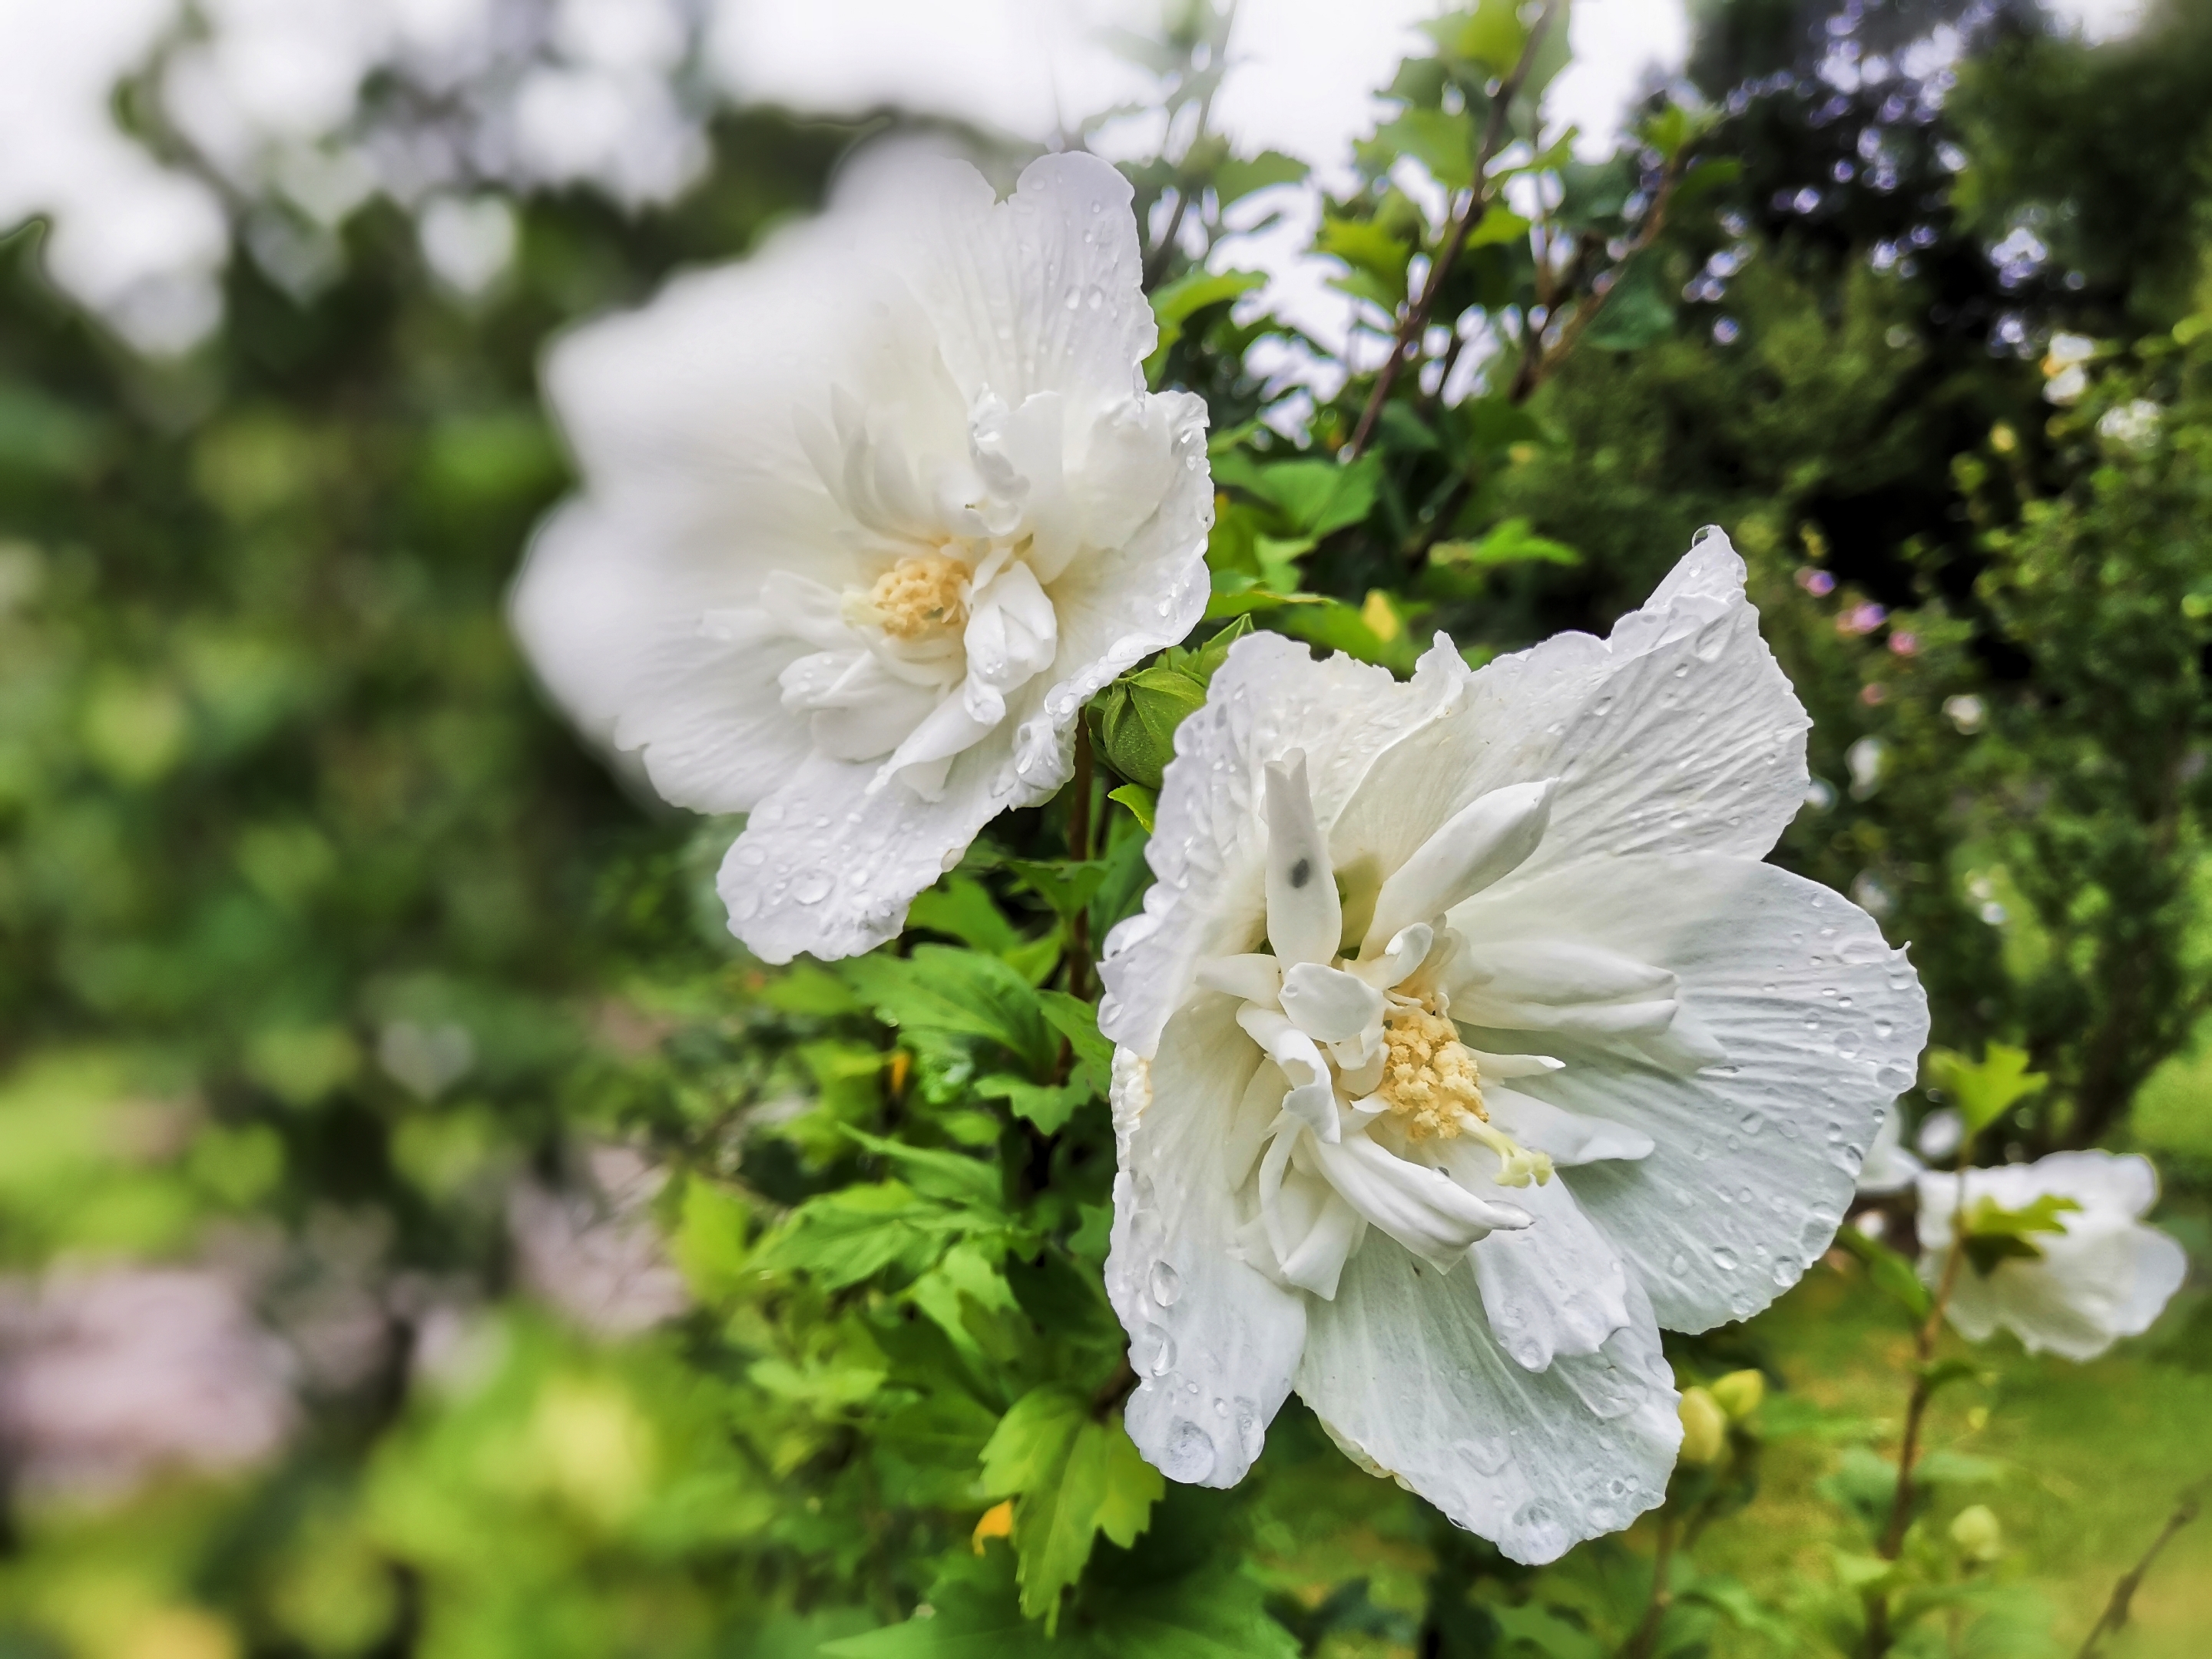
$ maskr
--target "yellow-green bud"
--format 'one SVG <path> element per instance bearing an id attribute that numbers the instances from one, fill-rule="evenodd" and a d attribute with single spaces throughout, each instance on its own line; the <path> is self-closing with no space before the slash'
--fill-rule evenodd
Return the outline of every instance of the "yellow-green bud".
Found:
<path id="1" fill-rule="evenodd" d="M 1684 1392 L 1678 1409 L 1684 1430 L 1679 1460 L 1684 1464 L 1703 1468 L 1717 1462 L 1725 1455 L 1727 1443 L 1727 1417 L 1711 1393 L 1704 1387 L 1692 1387 Z"/>
<path id="2" fill-rule="evenodd" d="M 1711 1385 L 1710 1393 L 1730 1420 L 1741 1420 L 1754 1413 L 1764 1401 L 1765 1384 L 1763 1373 L 1756 1369 L 1746 1369 L 1726 1375 Z"/>
<path id="3" fill-rule="evenodd" d="M 2002 1552 L 2002 1526 L 1992 1510 L 1984 1504 L 1976 1504 L 1961 1510 L 1953 1520 L 1949 1530 L 1953 1541 L 1967 1559 L 1982 1563 L 1993 1562 Z"/>

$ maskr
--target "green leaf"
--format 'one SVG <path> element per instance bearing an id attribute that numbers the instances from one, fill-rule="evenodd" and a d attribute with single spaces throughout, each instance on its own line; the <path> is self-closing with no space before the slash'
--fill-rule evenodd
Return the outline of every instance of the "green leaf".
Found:
<path id="1" fill-rule="evenodd" d="M 1742 175 L 1742 163 L 1735 157 L 1705 157 L 1694 162 L 1674 187 L 1670 210 L 1677 215 L 1709 196 L 1736 182 Z"/>
<path id="2" fill-rule="evenodd" d="M 1087 1078 L 1058 1085 L 1034 1083 L 1005 1074 L 994 1074 L 977 1080 L 975 1092 L 982 1098 L 1004 1099 L 1015 1115 L 1034 1123 L 1040 1131 L 1050 1134 L 1060 1129 L 1077 1109 L 1097 1092 Z"/>
<path id="3" fill-rule="evenodd" d="M 868 1152 L 894 1165 L 917 1194 L 964 1206 L 997 1207 L 1003 1183 L 996 1167 L 966 1155 L 943 1150 L 915 1147 L 846 1126 L 845 1134 Z"/>
<path id="4" fill-rule="evenodd" d="M 751 1265 L 759 1272 L 803 1271 L 832 1291 L 859 1282 L 899 1261 L 918 1272 L 935 1249 L 934 1240 L 918 1224 L 934 1222 L 940 1212 L 900 1181 L 850 1187 L 813 1199 L 798 1207 L 755 1253 Z"/>
<path id="5" fill-rule="evenodd" d="M 1978 1133 L 2018 1102 L 2042 1090 L 2047 1084 L 2047 1074 L 2028 1072 L 2027 1051 L 2006 1044 L 1987 1043 L 1982 1060 L 1975 1064 L 1951 1049 L 1931 1049 L 1927 1058 L 1930 1077 L 1960 1110 L 1969 1135 Z"/>
<path id="6" fill-rule="evenodd" d="M 1148 836 L 1154 828 L 1158 799 L 1158 790 L 1133 783 L 1123 785 L 1109 792 L 1107 798 L 1121 805 L 1130 811 Z"/>
<path id="7" fill-rule="evenodd" d="M 1054 1029 L 1068 1038 L 1079 1061 L 1095 1069 L 1102 1078 L 1110 1073 L 1114 1046 L 1098 1033 L 1096 1009 L 1092 1004 L 1063 992 L 1042 990 L 1038 994 L 1043 1014 Z"/>
<path id="8" fill-rule="evenodd" d="M 1925 1319 L 1932 1306 L 1931 1296 L 1905 1257 L 1854 1226 L 1844 1226 L 1837 1232 L 1835 1241 L 1867 1265 L 1870 1279 L 1876 1287 L 1904 1305 L 1916 1319 Z"/>
<path id="9" fill-rule="evenodd" d="M 694 1173 L 685 1179 L 678 1224 L 671 1241 L 671 1254 L 695 1295 L 708 1304 L 726 1300 L 738 1291 L 748 1264 L 750 1208 L 739 1195 Z"/>
<path id="10" fill-rule="evenodd" d="M 1417 160 L 1437 182 L 1452 191 L 1466 190 L 1473 184 L 1476 137 L 1473 120 L 1465 108 L 1449 114 L 1440 108 L 1411 108 L 1393 121 L 1376 128 L 1374 143 Z"/>
<path id="11" fill-rule="evenodd" d="M 1101 860 L 1008 860 L 1006 867 L 1029 889 L 1044 900 L 1064 920 L 1073 918 L 1086 907 L 1107 874 L 1107 866 Z"/>
<path id="12" fill-rule="evenodd" d="M 1372 509 L 1381 479 L 1380 459 L 1370 454 L 1346 465 L 1330 459 L 1304 459 L 1275 463 L 1259 469 L 1254 487 L 1270 503 L 1279 507 L 1302 534 L 1316 540 L 1338 529 L 1363 521 Z"/>
<path id="13" fill-rule="evenodd" d="M 1012 1540 L 1019 1561 L 1022 1610 L 1055 1628 L 1061 1592 L 1078 1579 L 1099 1532 L 1126 1549 L 1146 1526 L 1151 1509 L 1164 1491 L 1164 1480 L 1138 1453 L 1118 1419 L 1103 1423 L 1091 1417 L 1087 1402 L 1070 1389 L 1050 1384 L 1030 1391 L 1010 1409 L 982 1451 L 982 1485 L 987 1496 L 1017 1498 Z"/>
<path id="14" fill-rule="evenodd" d="M 2063 1234 L 2068 1229 L 2062 1217 L 2081 1211 L 2081 1203 L 2070 1198 L 2045 1193 L 2021 1209 L 2008 1209 L 1987 1194 L 1975 1199 L 1956 1222 L 1967 1257 L 1978 1272 L 1986 1276 L 2006 1259 L 2040 1259 L 2044 1253 L 2030 1234 Z"/>
<path id="15" fill-rule="evenodd" d="M 844 983 L 817 963 L 803 957 L 763 987 L 758 994 L 762 1001 L 783 1012 L 822 1017 L 832 1017 L 864 1012 L 864 1006 Z"/>
<path id="16" fill-rule="evenodd" d="M 1364 295 L 1389 313 L 1406 301 L 1407 276 L 1413 249 L 1410 242 L 1375 221 L 1343 219 L 1326 215 L 1315 242 L 1315 252 L 1341 260 L 1352 271 L 1367 276 L 1373 287 Z"/>
<path id="17" fill-rule="evenodd" d="M 1485 1609 L 1509 1643 L 1521 1643 L 1548 1659 L 1604 1659 L 1605 1649 L 1596 1638 L 1578 1626 L 1570 1623 L 1546 1607 L 1534 1602 L 1520 1607 L 1489 1605 Z"/>
<path id="18" fill-rule="evenodd" d="M 1212 184 L 1218 204 L 1224 206 L 1267 187 L 1303 182 L 1310 172 L 1307 164 L 1272 149 L 1248 161 L 1233 157 L 1223 162 L 1213 173 Z"/>
<path id="19" fill-rule="evenodd" d="M 1000 954 L 1018 948 L 1024 941 L 1012 922 L 1000 911 L 981 884 L 971 877 L 957 873 L 946 876 L 938 885 L 916 896 L 908 910 L 908 927 L 945 933 L 977 949 Z"/>
<path id="20" fill-rule="evenodd" d="M 981 1452 L 983 1495 L 994 1498 L 1022 1496 L 1058 1478 L 1077 1429 L 1087 1416 L 1087 1404 L 1071 1389 L 1047 1384 L 1025 1393 L 1004 1415 Z"/>
<path id="21" fill-rule="evenodd" d="M 1266 283 L 1264 273 L 1235 270 L 1214 273 L 1200 267 L 1163 286 L 1151 297 L 1158 330 L 1156 345 L 1145 364 L 1147 378 L 1156 377 L 1171 349 L 1182 337 L 1188 320 L 1210 306 L 1224 303 Z"/>
<path id="22" fill-rule="evenodd" d="M 1468 233 L 1464 246 L 1470 250 L 1489 246 L 1517 243 L 1527 238 L 1531 228 L 1530 222 L 1501 204 L 1493 204 L 1486 211 L 1483 217 Z"/>
<path id="23" fill-rule="evenodd" d="M 1581 564 L 1581 554 L 1566 544 L 1532 533 L 1528 519 L 1516 517 L 1502 521 L 1477 541 L 1445 541 L 1432 545 L 1428 555 L 1431 562 L 1471 571 L 1485 571 L 1516 563 L 1544 562 L 1571 568 Z"/>
<path id="24" fill-rule="evenodd" d="M 841 969 L 883 1023 L 901 1030 L 986 1040 L 997 1043 L 1023 1060 L 1033 1076 L 1042 1076 L 1051 1068 L 1056 1048 L 1039 1010 L 1034 989 L 1011 964 L 994 955 L 947 946 L 921 944 L 906 959 L 878 952 L 847 961 Z"/>
<path id="25" fill-rule="evenodd" d="M 1625 352 L 1641 349 L 1670 335 L 1674 325 L 1674 309 L 1660 286 L 1657 258 L 1649 254 L 1638 257 L 1620 270 L 1600 311 L 1583 337 L 1591 347 Z"/>

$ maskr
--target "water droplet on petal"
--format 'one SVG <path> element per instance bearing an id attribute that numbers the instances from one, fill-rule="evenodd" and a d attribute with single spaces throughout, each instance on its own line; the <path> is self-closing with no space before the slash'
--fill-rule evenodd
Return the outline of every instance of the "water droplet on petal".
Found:
<path id="1" fill-rule="evenodd" d="M 1734 1251 L 1726 1246 L 1716 1247 L 1711 1255 L 1716 1265 L 1724 1271 L 1733 1272 L 1739 1267 L 1739 1258 Z"/>
<path id="2" fill-rule="evenodd" d="M 1149 1289 L 1153 1300 L 1164 1309 L 1173 1305 L 1179 1297 L 1182 1286 L 1179 1274 L 1170 1264 L 1164 1261 L 1155 1264 L 1151 1271 Z"/>
<path id="3" fill-rule="evenodd" d="M 830 877 L 819 870 L 805 872 L 796 878 L 792 885 L 792 895 L 800 904 L 811 905 L 819 902 L 830 894 L 833 885 Z"/>
<path id="4" fill-rule="evenodd" d="M 1186 1484 L 1199 1484 L 1212 1473 L 1218 1455 L 1212 1437 L 1198 1424 L 1185 1419 L 1177 1419 L 1172 1424 L 1159 1467 L 1170 1479 Z"/>

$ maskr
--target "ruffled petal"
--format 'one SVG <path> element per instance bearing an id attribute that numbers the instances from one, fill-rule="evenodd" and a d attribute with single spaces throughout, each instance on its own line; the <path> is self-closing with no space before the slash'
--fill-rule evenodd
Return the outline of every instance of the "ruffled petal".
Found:
<path id="1" fill-rule="evenodd" d="M 981 827 L 1009 805 L 1026 804 L 1001 786 L 1011 785 L 1001 732 L 955 757 L 934 799 L 904 787 L 872 787 L 881 769 L 878 764 L 844 763 L 811 751 L 787 772 L 775 792 L 758 805 L 720 866 L 716 886 L 729 912 L 732 932 L 764 962 L 784 963 L 803 951 L 828 961 L 861 953 L 896 936 L 912 898 L 952 866 Z"/>
<path id="2" fill-rule="evenodd" d="M 1240 1480 L 1261 1451 L 1266 1428 L 1286 1395 L 1304 1337 L 1306 1297 L 1269 1279 L 1238 1249 L 1235 1188 L 1243 1182 L 1250 1135 L 1239 1132 L 1239 1109 L 1269 1109 L 1245 1097 L 1261 1056 L 1233 1024 L 1234 1003 L 1216 995 L 1175 1021 L 1150 1063 L 1125 1050 L 1116 1053 L 1114 1102 L 1118 1155 L 1112 1246 L 1105 1273 L 1109 1297 L 1131 1340 L 1130 1360 L 1140 1380 L 1126 1413 L 1130 1435 L 1148 1462 L 1177 1481 L 1226 1487 Z"/>
<path id="3" fill-rule="evenodd" d="M 1564 1182 L 1556 1180 L 1511 1189 L 1510 1199 L 1534 1218 L 1527 1230 L 1493 1232 L 1474 1246 L 1470 1255 L 1493 1335 L 1522 1369 L 1540 1372 L 1559 1357 L 1595 1354 L 1612 1335 L 1633 1323 L 1631 1275 L 1618 1249 L 1582 1212 Z M 1465 1181 L 1478 1178 L 1480 1156 L 1468 1152 L 1454 1159 L 1454 1172 Z"/>
<path id="4" fill-rule="evenodd" d="M 1461 1183 L 1442 1170 L 1401 1158 L 1363 1133 L 1351 1133 L 1333 1144 L 1315 1139 L 1302 1149 L 1339 1194 L 1370 1224 L 1440 1271 L 1449 1270 L 1466 1256 L 1469 1246 L 1493 1231 L 1528 1226 L 1529 1214 L 1498 1193 L 1486 1178 L 1479 1189 Z"/>
<path id="5" fill-rule="evenodd" d="M 1397 683 L 1387 671 L 1338 656 L 1316 663 L 1304 645 L 1268 633 L 1238 641 L 1215 677 L 1208 702 L 1181 725 L 1146 858 L 1158 879 L 1146 895 L 1145 912 L 1115 930 L 1101 970 L 1109 993 L 1101 1007 L 1101 1031 L 1143 1054 L 1150 1051 L 1171 1014 L 1190 994 L 1200 960 L 1249 952 L 1264 939 L 1267 908 L 1263 769 L 1267 763 L 1302 748 L 1318 822 L 1329 826 L 1379 755 L 1435 720 L 1460 694 L 1468 670 L 1452 652 L 1431 652 L 1409 684 Z"/>
<path id="6" fill-rule="evenodd" d="M 1675 1394 L 1650 1306 L 1632 1280 L 1627 1285 L 1629 1321 L 1591 1355 L 1559 1358 L 1540 1373 L 1516 1364 L 1494 1335 L 1474 1273 L 1438 1273 L 1391 1242 L 1370 1235 L 1348 1266 L 1334 1301 L 1312 1304 L 1297 1388 L 1341 1448 L 1371 1472 L 1390 1476 L 1521 1563 L 1553 1560 L 1577 1541 L 1619 1529 L 1662 1500 L 1681 1435 Z"/>
<path id="7" fill-rule="evenodd" d="M 1621 617 L 1607 640 L 1566 633 L 1474 672 L 1462 702 L 1449 720 L 1377 763 L 1363 795 L 1337 829 L 1340 860 L 1352 841 L 1392 871 L 1458 810 L 1493 789 L 1556 778 L 1543 842 L 1509 880 L 1526 880 L 1591 855 L 1702 851 L 1762 857 L 1802 803 L 1808 781 L 1803 757 L 1808 718 L 1759 634 L 1759 617 L 1743 594 L 1744 567 L 1722 533 L 1707 529 L 1642 608 Z"/>
<path id="8" fill-rule="evenodd" d="M 1651 1054 L 1638 1034 L 1546 1028 L 1540 1041 L 1474 1032 L 1478 1049 L 1541 1048 L 1567 1062 L 1560 1071 L 1515 1079 L 1514 1092 L 1650 1138 L 1653 1150 L 1641 1160 L 1590 1163 L 1561 1173 L 1580 1203 L 1628 1258 L 1667 1328 L 1695 1332 L 1761 1310 L 1826 1249 L 1847 1206 L 1879 1117 L 1911 1082 L 1928 1024 L 1924 994 L 1903 952 L 1889 948 L 1871 917 L 1835 893 L 1771 866 L 1713 854 L 1609 858 L 1500 884 L 1454 913 L 1451 925 L 1471 939 L 1584 942 L 1676 976 L 1679 1002 L 1725 1054 L 1719 1062 L 1686 1072 L 1678 1057 Z"/>

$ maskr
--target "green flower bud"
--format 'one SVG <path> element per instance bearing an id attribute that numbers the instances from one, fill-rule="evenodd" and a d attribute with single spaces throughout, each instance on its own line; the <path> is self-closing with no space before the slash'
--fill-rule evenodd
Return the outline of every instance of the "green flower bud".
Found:
<path id="1" fill-rule="evenodd" d="M 1765 1388 L 1764 1374 L 1757 1369 L 1746 1369 L 1729 1374 L 1711 1383 L 1710 1391 L 1714 1400 L 1731 1420 L 1740 1420 L 1751 1415 L 1763 1401 Z"/>
<path id="2" fill-rule="evenodd" d="M 1718 1462 L 1725 1454 L 1727 1443 L 1727 1417 L 1711 1392 L 1702 1387 L 1692 1387 L 1684 1391 L 1678 1410 L 1684 1429 L 1679 1462 L 1686 1466 L 1705 1467 Z"/>
<path id="3" fill-rule="evenodd" d="M 1953 1520 L 1949 1529 L 1951 1539 L 1967 1559 L 1984 1563 L 1993 1562 L 2002 1554 L 2002 1542 L 2001 1523 L 1987 1505 L 1976 1504 L 1961 1510 Z"/>
<path id="4" fill-rule="evenodd" d="M 1155 790 L 1160 787 L 1164 766 L 1173 756 L 1173 733 L 1182 720 L 1204 703 L 1206 684 L 1180 669 L 1162 663 L 1114 682 L 1102 692 L 1091 708 L 1094 741 L 1103 761 L 1122 778 Z"/>

